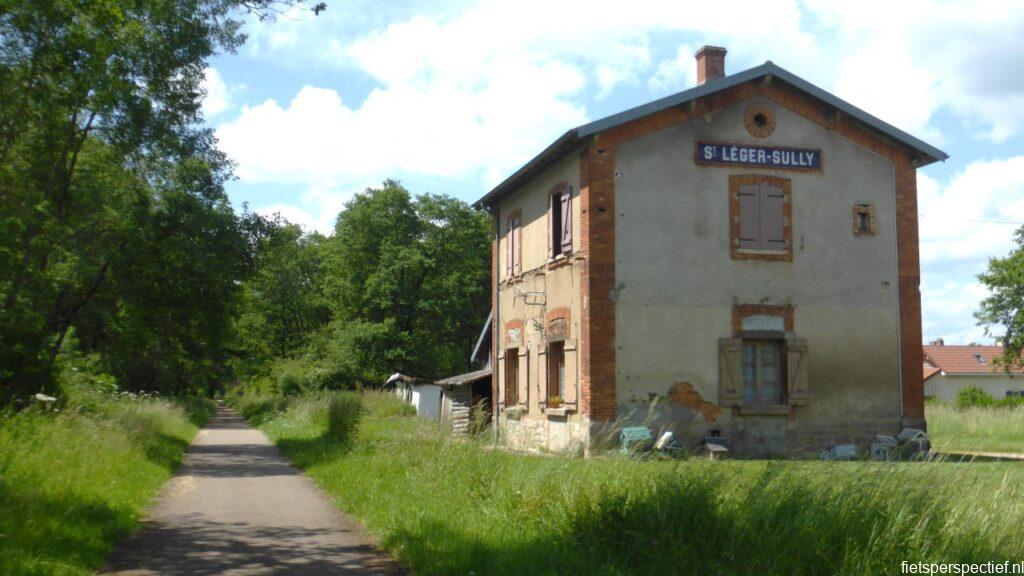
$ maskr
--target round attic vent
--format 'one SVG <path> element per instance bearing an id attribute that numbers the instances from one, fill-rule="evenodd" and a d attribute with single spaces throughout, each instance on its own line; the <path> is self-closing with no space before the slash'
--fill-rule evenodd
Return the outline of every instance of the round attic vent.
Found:
<path id="1" fill-rule="evenodd" d="M 776 122 L 773 111 L 768 107 L 762 104 L 753 104 L 747 107 L 745 115 L 745 124 L 746 128 L 751 135 L 759 138 L 763 138 L 771 135 L 775 128 Z"/>

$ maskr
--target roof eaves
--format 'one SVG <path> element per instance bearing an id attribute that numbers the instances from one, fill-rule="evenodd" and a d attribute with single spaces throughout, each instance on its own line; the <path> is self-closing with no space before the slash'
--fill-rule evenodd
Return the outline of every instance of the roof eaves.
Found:
<path id="1" fill-rule="evenodd" d="M 558 158 L 578 141 L 577 127 L 569 130 L 518 170 L 495 187 L 485 195 L 473 203 L 473 207 L 479 209 L 490 205 L 492 201 L 498 198 L 508 189 L 512 187 L 530 175 L 542 169 Z"/>
<path id="2" fill-rule="evenodd" d="M 603 131 L 663 110 L 769 75 L 786 83 L 839 110 L 884 135 L 921 154 L 915 160 L 915 166 L 919 167 L 948 159 L 948 154 L 885 122 L 771 62 L 767 62 L 732 75 L 709 81 L 704 84 L 589 123 L 570 130 L 508 178 L 473 204 L 477 209 L 489 205 L 522 179 L 557 159 L 568 147 L 585 138 Z"/>

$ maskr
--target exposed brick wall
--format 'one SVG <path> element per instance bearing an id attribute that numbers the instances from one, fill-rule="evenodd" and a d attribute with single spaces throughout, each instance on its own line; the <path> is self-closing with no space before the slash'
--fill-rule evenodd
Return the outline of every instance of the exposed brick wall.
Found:
<path id="1" fill-rule="evenodd" d="M 523 334 L 523 319 L 512 319 L 505 322 L 504 329 L 502 335 L 503 341 L 507 346 L 510 341 L 510 331 L 516 329 L 520 330 L 520 335 L 519 339 L 516 343 L 517 346 L 525 341 L 525 334 Z"/>
<path id="2" fill-rule="evenodd" d="M 584 312 L 581 319 L 581 411 L 595 421 L 611 421 L 616 417 L 615 330 L 615 307 L 612 299 L 615 277 L 614 168 L 614 139 L 601 134 L 593 139 L 581 159 L 580 177 L 581 227 L 581 249 L 586 258 L 581 283 Z"/>
<path id="3" fill-rule="evenodd" d="M 565 332 L 558 335 L 560 338 L 567 339 L 572 337 L 571 324 L 571 311 L 569 307 L 560 307 L 548 311 L 545 315 L 545 334 L 549 336 L 552 329 L 553 321 L 562 320 Z"/>

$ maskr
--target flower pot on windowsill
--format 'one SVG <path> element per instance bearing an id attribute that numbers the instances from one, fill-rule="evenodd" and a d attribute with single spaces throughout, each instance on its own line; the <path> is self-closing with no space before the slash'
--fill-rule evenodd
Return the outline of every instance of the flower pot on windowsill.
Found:
<path id="1" fill-rule="evenodd" d="M 548 408 L 557 409 L 561 407 L 562 403 L 562 399 L 558 396 L 554 396 L 548 398 L 546 402 L 546 407 Z"/>

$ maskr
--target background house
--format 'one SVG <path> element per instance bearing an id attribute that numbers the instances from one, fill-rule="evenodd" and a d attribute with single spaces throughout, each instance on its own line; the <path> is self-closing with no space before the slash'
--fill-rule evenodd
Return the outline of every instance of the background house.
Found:
<path id="1" fill-rule="evenodd" d="M 1009 372 L 994 364 L 993 360 L 1003 353 L 1003 346 L 945 345 L 941 338 L 923 347 L 924 359 L 924 374 L 925 396 L 948 402 L 954 401 L 959 390 L 968 386 L 975 386 L 987 392 L 997 399 L 1009 396 L 1024 396 L 1024 370 L 1018 369 Z"/>

